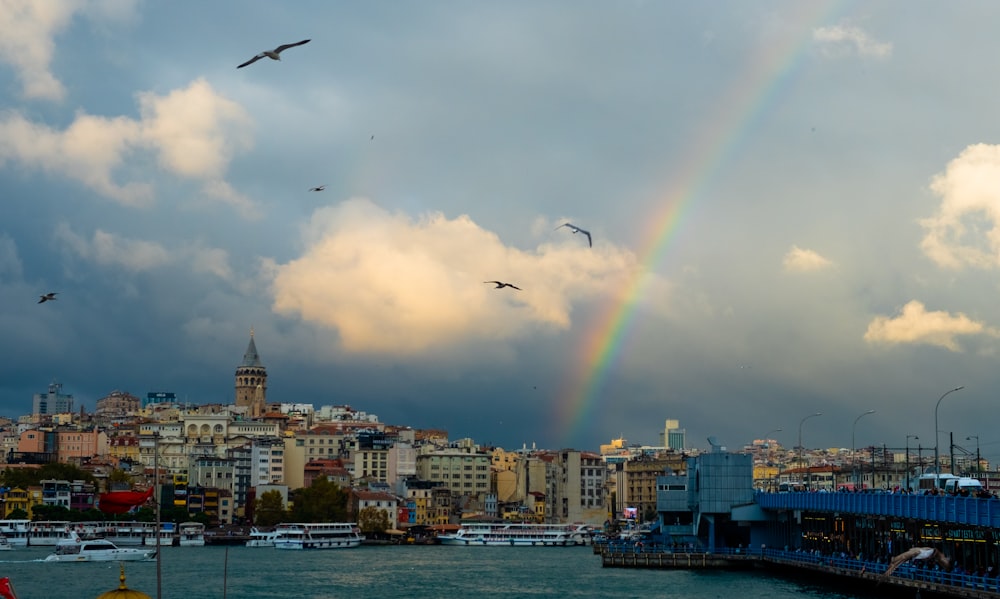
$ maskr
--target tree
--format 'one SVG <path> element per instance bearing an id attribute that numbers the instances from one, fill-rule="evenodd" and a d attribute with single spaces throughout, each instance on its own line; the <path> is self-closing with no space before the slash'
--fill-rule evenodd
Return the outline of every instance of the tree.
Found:
<path id="1" fill-rule="evenodd" d="M 254 506 L 254 520 L 256 525 L 266 527 L 273 526 L 283 521 L 286 514 L 281 493 L 276 490 L 264 492 L 261 497 L 256 500 Z"/>
<path id="2" fill-rule="evenodd" d="M 358 525 L 362 532 L 367 535 L 378 534 L 383 534 L 390 526 L 389 518 L 385 510 L 372 506 L 367 506 L 360 511 L 358 515 Z"/>
<path id="3" fill-rule="evenodd" d="M 20 508 L 16 508 L 10 512 L 7 516 L 8 519 L 28 519 L 28 513 Z"/>
<path id="4" fill-rule="evenodd" d="M 109 474 L 107 479 L 108 491 L 117 488 L 123 488 L 127 489 L 131 488 L 132 480 L 132 476 L 122 469 L 113 469 Z"/>
<path id="5" fill-rule="evenodd" d="M 97 485 L 96 478 L 89 472 L 83 470 L 73 464 L 61 463 L 47 463 L 36 469 L 6 469 L 1 476 L 3 485 L 12 488 L 19 488 L 26 489 L 30 486 L 39 486 L 40 481 L 50 479 L 71 481 L 80 480 Z"/>
<path id="6" fill-rule="evenodd" d="M 324 476 L 320 476 L 314 480 L 310 487 L 293 490 L 291 501 L 291 519 L 296 522 L 343 522 L 347 520 L 347 511 L 348 493 Z"/>

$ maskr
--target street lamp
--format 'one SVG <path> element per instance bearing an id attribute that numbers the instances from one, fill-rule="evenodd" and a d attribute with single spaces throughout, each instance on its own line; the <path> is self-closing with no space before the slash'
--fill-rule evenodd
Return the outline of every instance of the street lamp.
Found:
<path id="1" fill-rule="evenodd" d="M 798 459 L 800 467 L 802 466 L 803 462 L 802 451 L 803 453 L 802 436 L 802 428 L 805 421 L 813 417 L 822 416 L 822 413 L 813 413 L 801 419 L 798 430 Z M 806 488 L 810 487 L 811 479 L 810 474 L 807 467 L 807 481 Z"/>
<path id="2" fill-rule="evenodd" d="M 919 440 L 919 437 L 915 435 L 906 435 L 906 452 L 905 456 L 906 466 L 906 491 L 909 492 L 910 490 L 910 479 L 909 456 L 909 439 L 912 438 L 915 440 Z"/>
<path id="3" fill-rule="evenodd" d="M 976 466 L 976 472 L 978 476 L 980 468 L 980 454 L 979 435 L 971 435 L 965 438 L 968 440 L 976 439 L 976 445 L 977 449 L 976 453 L 977 457 Z"/>
<path id="4" fill-rule="evenodd" d="M 852 427 L 852 450 L 851 454 L 852 466 L 852 471 L 854 474 L 854 484 L 856 488 L 858 482 L 857 477 L 856 459 L 855 450 L 855 437 L 856 427 L 860 419 L 867 415 L 873 414 L 877 410 L 871 409 L 859 415 L 855 420 Z"/>
<path id="5" fill-rule="evenodd" d="M 942 400 L 948 395 L 954 392 L 964 389 L 964 386 L 960 386 L 943 393 L 935 405 L 935 484 L 935 488 L 940 487 L 940 472 L 939 449 L 938 410 Z"/>

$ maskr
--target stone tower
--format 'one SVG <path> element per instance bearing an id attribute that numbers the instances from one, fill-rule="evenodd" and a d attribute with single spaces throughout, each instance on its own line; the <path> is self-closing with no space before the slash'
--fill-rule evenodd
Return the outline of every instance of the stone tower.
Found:
<path id="1" fill-rule="evenodd" d="M 249 343 L 241 364 L 235 371 L 235 406 L 249 406 L 249 417 L 259 417 L 263 411 L 266 400 L 267 378 L 266 368 L 262 364 L 255 345 L 253 328 L 251 329 Z"/>

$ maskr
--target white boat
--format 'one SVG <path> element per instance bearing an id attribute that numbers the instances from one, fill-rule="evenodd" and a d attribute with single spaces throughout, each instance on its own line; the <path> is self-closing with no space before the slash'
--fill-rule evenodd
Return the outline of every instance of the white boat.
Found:
<path id="1" fill-rule="evenodd" d="M 185 522 L 178 525 L 178 542 L 179 546 L 205 546 L 205 541 L 204 533 L 205 531 L 205 525 L 198 522 Z"/>
<path id="2" fill-rule="evenodd" d="M 552 524 L 506 523 L 469 523 L 462 525 L 456 533 L 438 535 L 441 545 L 511 546 L 580 546 L 590 544 L 590 530 L 583 524 Z"/>
<path id="3" fill-rule="evenodd" d="M 278 549 L 321 549 L 350 548 L 359 546 L 364 538 L 355 523 L 287 523 L 276 526 L 276 535 L 273 546 Z"/>
<path id="4" fill-rule="evenodd" d="M 122 561 L 141 561 L 154 559 L 156 551 L 150 549 L 124 548 L 119 548 L 111 542 L 105 539 L 80 540 L 79 536 L 74 534 L 74 539 L 70 541 L 62 541 L 56 545 L 55 552 L 46 557 L 44 561 L 61 562 Z"/>
<path id="5" fill-rule="evenodd" d="M 10 545 L 16 547 L 23 547 L 28 545 L 28 535 L 30 520 L 26 519 L 7 519 L 5 520 L 0 520 L 0 533 L 5 537 Z"/>
<path id="6" fill-rule="evenodd" d="M 119 546 L 134 546 L 143 545 L 146 537 L 149 536 L 155 545 L 155 537 L 153 534 L 155 523 L 151 522 L 121 521 L 109 523 L 106 531 L 105 538 Z"/>
<path id="7" fill-rule="evenodd" d="M 60 542 L 71 538 L 71 523 L 68 521 L 34 521 L 29 524 L 28 529 L 27 544 L 30 546 L 55 546 Z"/>
<path id="8" fill-rule="evenodd" d="M 12 550 L 13 546 L 10 543 L 6 537 L 0 534 L 0 551 L 5 551 Z"/>
<path id="9" fill-rule="evenodd" d="M 159 533 L 160 540 L 159 541 L 160 546 L 172 546 L 174 542 L 175 534 L 174 522 L 162 522 Z M 143 540 L 143 545 L 148 547 L 157 545 L 156 533 L 154 533 L 155 527 L 155 523 L 151 523 L 151 527 L 147 530 Z"/>
<path id="10" fill-rule="evenodd" d="M 278 535 L 278 531 L 261 531 L 255 527 L 252 527 L 250 533 L 250 538 L 246 543 L 246 547 L 275 547 L 275 540 Z"/>

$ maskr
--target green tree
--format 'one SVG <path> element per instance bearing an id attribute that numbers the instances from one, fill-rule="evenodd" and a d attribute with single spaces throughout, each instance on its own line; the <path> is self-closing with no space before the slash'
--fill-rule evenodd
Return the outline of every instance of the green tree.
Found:
<path id="1" fill-rule="evenodd" d="M 358 525 L 362 532 L 368 535 L 376 534 L 380 535 L 390 528 L 390 523 L 386 511 L 373 506 L 367 506 L 361 510 L 358 516 Z"/>
<path id="2" fill-rule="evenodd" d="M 39 469 L 6 469 L 0 476 L 4 486 L 14 488 L 16 487 L 26 489 L 30 486 L 38 486 L 40 481 L 50 479 L 71 481 L 80 480 L 97 485 L 97 480 L 91 473 L 83 470 L 73 464 L 61 463 L 51 463 L 42 465 Z"/>
<path id="3" fill-rule="evenodd" d="M 281 493 L 276 490 L 266 492 L 254 502 L 254 523 L 259 526 L 268 527 L 284 521 L 286 514 Z"/>
<path id="4" fill-rule="evenodd" d="M 110 491 L 114 488 L 123 488 L 127 489 L 131 488 L 132 480 L 132 476 L 122 469 L 114 469 L 109 474 L 107 479 L 108 491 Z"/>
<path id="5" fill-rule="evenodd" d="M 28 515 L 26 511 L 20 508 L 18 508 L 13 510 L 8 514 L 7 519 L 27 519 Z"/>
<path id="6" fill-rule="evenodd" d="M 307 488 L 296 489 L 292 494 L 291 501 L 291 519 L 296 522 L 343 522 L 347 520 L 347 511 L 348 493 L 324 476 L 320 476 Z"/>
<path id="7" fill-rule="evenodd" d="M 71 510 L 63 506 L 51 505 L 37 505 L 32 508 L 33 515 L 32 519 L 36 521 L 67 521 L 76 520 L 71 515 Z"/>

